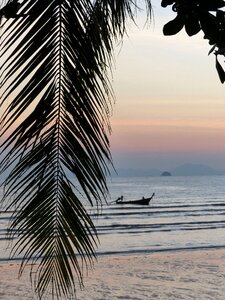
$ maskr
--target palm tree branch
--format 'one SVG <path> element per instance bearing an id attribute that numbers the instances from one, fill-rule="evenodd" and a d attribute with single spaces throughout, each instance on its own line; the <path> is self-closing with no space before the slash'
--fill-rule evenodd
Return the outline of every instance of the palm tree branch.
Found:
<path id="1" fill-rule="evenodd" d="M 69 0 L 22 0 L 20 13 L 25 16 L 4 21 L 1 43 L 1 56 L 4 60 L 2 67 L 2 96 L 0 104 L 4 109 L 1 119 L 0 135 L 4 140 L 1 146 L 1 153 L 6 155 L 0 164 L 0 173 L 10 170 L 9 174 L 3 183 L 5 192 L 1 201 L 12 200 L 7 203 L 7 209 L 17 208 L 13 213 L 8 236 L 15 240 L 11 255 L 22 255 L 20 275 L 28 262 L 39 264 L 31 268 L 35 270 L 35 283 L 37 292 L 41 298 L 48 289 L 59 295 L 68 296 L 75 286 L 74 271 L 78 276 L 78 283 L 82 284 L 82 265 L 92 264 L 96 256 L 95 252 L 98 242 L 97 232 L 91 219 L 81 201 L 81 195 L 88 199 L 91 205 L 101 203 L 107 196 L 106 174 L 109 173 L 108 165 L 111 161 L 108 136 L 111 131 L 109 120 L 112 108 L 111 101 L 114 97 L 108 73 L 112 67 L 114 42 L 121 38 L 125 32 L 125 21 L 128 16 L 133 18 L 136 8 L 136 2 L 125 0 L 118 1 L 108 0 L 97 1 L 83 0 L 79 1 Z M 72 173 L 74 175 L 76 184 L 67 175 Z M 16 121 L 18 125 L 14 128 Z"/>

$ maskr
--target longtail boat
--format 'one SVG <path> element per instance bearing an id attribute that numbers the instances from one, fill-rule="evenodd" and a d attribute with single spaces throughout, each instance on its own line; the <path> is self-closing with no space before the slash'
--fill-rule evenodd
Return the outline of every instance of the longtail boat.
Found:
<path id="1" fill-rule="evenodd" d="M 150 202 L 153 197 L 154 197 L 155 193 L 153 193 L 151 197 L 147 198 L 142 197 L 144 198 L 137 200 L 124 201 L 123 198 L 123 196 L 119 197 L 115 202 L 117 203 L 115 204 L 127 204 L 142 205 L 149 205 Z"/>

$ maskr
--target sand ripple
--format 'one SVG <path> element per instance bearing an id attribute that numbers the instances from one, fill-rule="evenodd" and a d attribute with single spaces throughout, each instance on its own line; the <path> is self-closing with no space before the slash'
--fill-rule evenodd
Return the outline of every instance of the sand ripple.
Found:
<path id="1" fill-rule="evenodd" d="M 100 257 L 93 271 L 90 270 L 87 278 L 85 278 L 85 289 L 77 292 L 77 300 L 112 300 L 116 299 L 125 300 L 147 300 L 152 299 L 169 300 L 187 300 L 191 299 L 202 300 L 225 300 L 225 250 L 213 250 L 211 251 L 199 251 L 172 253 L 141 255 L 137 256 L 107 257 Z M 16 279 L 16 265 L 1 265 L 0 270 L 0 299 L 5 300 L 23 300 L 34 299 L 32 291 L 30 287 L 28 272 L 26 272 L 21 280 Z"/>

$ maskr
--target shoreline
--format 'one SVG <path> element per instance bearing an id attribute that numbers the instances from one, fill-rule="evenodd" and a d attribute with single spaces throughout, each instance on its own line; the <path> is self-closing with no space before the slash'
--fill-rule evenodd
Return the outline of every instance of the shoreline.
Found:
<path id="1" fill-rule="evenodd" d="M 130 255 L 114 256 L 98 256 L 98 259 L 93 268 L 88 271 L 88 277 L 84 270 L 84 289 L 80 290 L 77 284 L 77 300 L 112 300 L 119 299 L 126 300 L 130 299 L 134 300 L 169 299 L 186 300 L 190 299 L 203 300 L 207 299 L 218 300 L 224 299 L 225 291 L 225 249 L 215 250 L 203 250 L 185 251 Z M 17 275 L 19 264 L 13 263 L 7 264 L 0 264 L 0 299 L 9 300 L 29 300 L 34 299 L 29 278 L 29 266 L 25 271 L 22 278 L 18 279 Z"/>

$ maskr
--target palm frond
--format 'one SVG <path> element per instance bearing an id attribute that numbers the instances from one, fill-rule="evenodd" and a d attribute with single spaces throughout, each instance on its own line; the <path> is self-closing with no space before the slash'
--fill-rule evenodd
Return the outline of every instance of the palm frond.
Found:
<path id="1" fill-rule="evenodd" d="M 112 107 L 110 99 L 115 98 L 107 75 L 112 65 L 114 42 L 124 35 L 126 16 L 133 18 L 136 5 L 133 1 L 47 0 L 23 0 L 16 17 L 2 21 L 1 54 L 2 64 L 1 83 L 2 89 L 1 106 L 4 110 L 1 116 L 1 127 L 0 136 L 2 140 L 1 150 L 4 157 L 0 165 L 0 172 L 11 171 L 3 183 L 5 191 L 2 202 L 12 199 L 7 205 L 7 209 L 17 208 L 13 214 L 9 232 L 12 238 L 17 237 L 12 251 L 13 255 L 22 255 L 23 259 L 20 270 L 20 275 L 28 262 L 39 262 L 35 271 L 35 280 L 36 290 L 41 299 L 45 292 L 50 290 L 58 296 L 68 295 L 75 287 L 74 270 L 78 277 L 78 282 L 82 284 L 82 265 L 92 263 L 95 256 L 95 248 L 98 242 L 96 229 L 81 201 L 81 192 L 93 205 L 93 200 L 100 204 L 107 194 L 106 176 L 111 159 L 108 136 L 111 130 L 109 122 Z M 67 174 L 74 174 L 77 184 L 76 188 Z M 150 2 L 146 1 L 150 12 Z"/>

